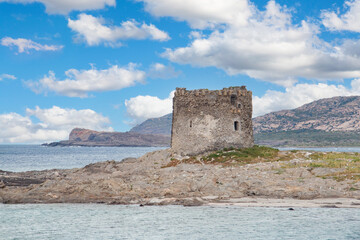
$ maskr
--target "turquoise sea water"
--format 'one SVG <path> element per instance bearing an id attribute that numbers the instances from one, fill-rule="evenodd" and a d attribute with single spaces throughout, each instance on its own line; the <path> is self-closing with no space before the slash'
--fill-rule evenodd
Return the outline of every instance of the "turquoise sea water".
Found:
<path id="1" fill-rule="evenodd" d="M 232 206 L 226 207 L 212 207 L 152 206 L 140 207 L 136 205 L 125 206 L 117 205 L 83 204 L 30 204 L 6 205 L 0 204 L 0 240 L 23 239 L 43 240 L 52 239 L 184 239 L 276 239 L 335 239 L 360 239 L 360 209 L 299 208 L 295 208 L 295 211 L 290 211 L 286 208 L 245 208 Z M 0 169 L 17 171 L 53 168 L 64 168 L 81 167 L 93 162 L 109 160 L 118 160 L 130 156 L 136 157 L 159 148 L 89 148 L 83 147 L 75 148 L 63 147 L 51 148 L 38 146 L 20 145 L 12 146 L 0 145 Z M 360 148 L 353 148 L 352 151 L 360 151 Z"/>

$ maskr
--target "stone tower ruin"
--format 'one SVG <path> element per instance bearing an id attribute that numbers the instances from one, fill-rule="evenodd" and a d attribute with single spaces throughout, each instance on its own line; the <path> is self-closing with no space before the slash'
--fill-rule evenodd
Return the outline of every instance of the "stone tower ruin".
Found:
<path id="1" fill-rule="evenodd" d="M 174 153 L 184 155 L 193 155 L 212 150 L 218 150 L 231 147 L 240 148 L 253 146 L 254 142 L 253 138 L 252 115 L 252 92 L 247 90 L 245 86 L 240 87 L 231 87 L 220 90 L 211 91 L 206 89 L 192 90 L 187 90 L 184 88 L 177 88 L 173 100 L 173 112 L 171 142 L 171 147 Z"/>

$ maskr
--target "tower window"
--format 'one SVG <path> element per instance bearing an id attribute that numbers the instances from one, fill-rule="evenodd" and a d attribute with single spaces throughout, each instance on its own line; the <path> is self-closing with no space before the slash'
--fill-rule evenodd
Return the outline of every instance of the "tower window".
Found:
<path id="1" fill-rule="evenodd" d="M 192 126 L 192 121 L 190 121 L 190 129 Z"/>
<path id="2" fill-rule="evenodd" d="M 239 127 L 239 123 L 240 122 L 236 121 L 234 123 L 234 130 L 237 131 L 238 131 Z"/>
<path id="3" fill-rule="evenodd" d="M 230 97 L 231 103 L 233 105 L 235 105 L 236 99 L 236 95 L 231 95 L 231 99 Z"/>

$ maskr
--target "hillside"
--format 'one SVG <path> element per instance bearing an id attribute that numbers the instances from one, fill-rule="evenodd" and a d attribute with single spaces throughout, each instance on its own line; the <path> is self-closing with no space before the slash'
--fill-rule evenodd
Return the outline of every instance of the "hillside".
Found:
<path id="1" fill-rule="evenodd" d="M 76 128 L 71 131 L 69 136 L 69 140 L 44 144 L 42 145 L 49 146 L 169 146 L 170 142 L 170 137 L 164 135 L 146 134 L 142 134 L 134 132 L 100 132 L 86 129 Z"/>
<path id="2" fill-rule="evenodd" d="M 172 117 L 172 113 L 171 113 L 158 118 L 152 118 L 147 120 L 140 124 L 139 124 L 131 129 L 130 132 L 136 132 L 144 134 L 156 134 L 171 135 Z"/>
<path id="3" fill-rule="evenodd" d="M 291 110 L 286 110 L 270 113 L 253 119 L 254 133 L 256 133 L 290 131 L 309 130 L 318 130 L 328 132 L 333 132 L 337 131 L 344 132 L 360 132 L 360 96 L 353 96 L 349 97 L 336 97 L 323 99 L 306 104 L 298 108 Z"/>
<path id="4" fill-rule="evenodd" d="M 350 97 L 336 97 L 323 99 L 306 104 L 298 108 L 291 110 L 286 110 L 270 113 L 253 119 L 254 133 L 255 143 L 262 145 L 281 147 L 289 146 L 308 147 L 321 147 L 325 146 L 334 147 L 351 147 L 360 146 L 360 96 L 352 96 Z"/>

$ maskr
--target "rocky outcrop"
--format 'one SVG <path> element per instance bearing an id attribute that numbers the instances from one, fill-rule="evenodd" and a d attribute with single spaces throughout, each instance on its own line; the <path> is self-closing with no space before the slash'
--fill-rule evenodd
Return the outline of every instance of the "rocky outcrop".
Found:
<path id="1" fill-rule="evenodd" d="M 136 146 L 134 147 L 143 146 L 169 146 L 170 142 L 170 136 L 154 134 L 142 134 L 135 132 L 100 132 L 86 129 L 76 128 L 71 131 L 69 136 L 69 140 L 65 141 L 55 142 L 43 145 L 48 146 Z"/>
<path id="2" fill-rule="evenodd" d="M 132 158 L 125 159 L 121 162 L 109 161 L 92 164 L 80 169 L 35 171 L 20 173 L 16 173 L 0 171 L 0 201 L 4 203 L 93 203 L 153 205 L 176 204 L 191 206 L 213 203 L 234 203 L 233 199 L 238 199 L 237 202 L 241 202 L 245 198 L 267 198 L 282 199 L 286 198 L 299 199 L 339 198 L 352 198 L 351 202 L 359 208 L 360 202 L 355 199 L 360 197 L 360 183 L 352 181 L 338 181 L 320 176 L 335 173 L 332 169 L 324 168 L 316 171 L 307 167 L 302 167 L 303 163 L 310 160 L 298 158 L 290 159 L 288 164 L 298 167 L 282 168 L 282 162 L 261 162 L 252 164 L 238 165 L 205 164 L 200 158 L 194 162 L 188 162 L 187 158 L 179 159 L 176 165 L 171 164 L 175 156 L 167 149 L 146 154 L 138 159 Z"/>

